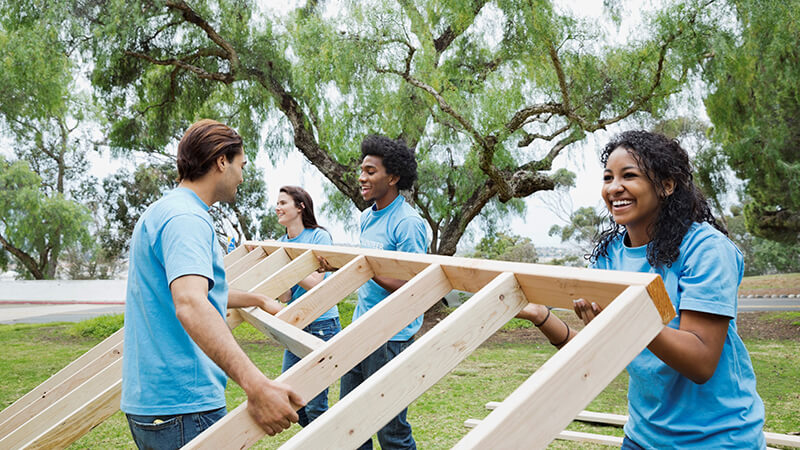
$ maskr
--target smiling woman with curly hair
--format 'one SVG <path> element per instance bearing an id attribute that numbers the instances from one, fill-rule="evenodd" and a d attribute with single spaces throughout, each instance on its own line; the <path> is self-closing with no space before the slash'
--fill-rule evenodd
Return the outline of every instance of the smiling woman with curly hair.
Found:
<path id="1" fill-rule="evenodd" d="M 601 195 L 611 215 L 611 226 L 603 232 L 590 258 L 593 268 L 659 274 L 663 279 L 677 315 L 629 365 L 628 419 L 622 448 L 766 448 L 763 432 L 764 406 L 756 391 L 756 381 L 748 353 L 736 331 L 737 293 L 743 274 L 743 257 L 713 216 L 706 200 L 694 184 L 688 155 L 677 141 L 647 131 L 627 131 L 606 144 L 601 156 L 604 171 Z M 518 316 L 532 321 L 558 348 L 577 335 L 542 305 L 529 304 Z M 603 310 L 596 304 L 579 298 L 575 303 L 575 312 L 587 324 Z"/>

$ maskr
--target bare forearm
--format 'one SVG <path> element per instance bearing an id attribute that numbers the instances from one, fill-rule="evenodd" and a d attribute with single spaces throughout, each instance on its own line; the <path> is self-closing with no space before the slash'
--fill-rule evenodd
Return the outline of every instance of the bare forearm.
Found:
<path id="1" fill-rule="evenodd" d="M 307 291 L 310 290 L 318 284 L 324 279 L 324 273 L 314 272 L 309 275 L 298 283 L 298 285 Z"/>
<path id="2" fill-rule="evenodd" d="M 260 308 L 274 315 L 282 309 L 282 306 L 275 301 L 261 294 L 247 292 L 234 289 L 229 289 L 228 306 L 230 308 L 239 308 L 255 306 Z"/>
<path id="3" fill-rule="evenodd" d="M 379 276 L 375 276 L 371 279 L 384 289 L 390 292 L 394 292 L 406 283 L 408 281 L 393 278 L 389 277 Z"/>
<path id="4" fill-rule="evenodd" d="M 705 383 L 713 375 L 719 360 L 720 355 L 702 341 L 699 336 L 691 332 L 665 327 L 648 346 L 648 349 L 666 364 L 694 382 L 700 384 Z"/>

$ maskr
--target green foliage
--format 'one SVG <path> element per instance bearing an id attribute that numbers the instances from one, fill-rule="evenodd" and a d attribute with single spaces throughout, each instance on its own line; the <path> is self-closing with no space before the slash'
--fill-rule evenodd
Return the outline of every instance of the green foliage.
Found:
<path id="1" fill-rule="evenodd" d="M 790 244 L 776 242 L 753 234 L 748 231 L 745 222 L 745 216 L 740 208 L 732 208 L 732 215 L 727 217 L 727 224 L 729 236 L 741 251 L 744 257 L 745 271 L 745 276 L 800 272 L 800 243 Z"/>
<path id="2" fill-rule="evenodd" d="M 712 137 L 720 146 L 730 166 L 740 178 L 747 181 L 745 189 L 749 203 L 744 207 L 748 229 L 758 235 L 787 242 L 797 242 L 800 231 L 800 126 L 797 119 L 800 115 L 800 86 L 797 82 L 800 72 L 800 1 L 794 0 L 767 4 L 756 0 L 736 0 L 730 2 L 736 19 L 736 29 L 715 36 L 712 57 L 707 62 L 703 73 L 712 90 L 704 102 L 714 127 Z"/>
<path id="3" fill-rule="evenodd" d="M 716 23 L 706 4 L 679 2 L 652 14 L 636 36 L 621 44 L 605 34 L 598 24 L 570 16 L 547 1 L 504 0 L 492 3 L 459 1 L 345 2 L 340 9 L 313 1 L 290 12 L 284 19 L 234 1 L 153 4 L 143 0 L 109 0 L 100 7 L 91 3 L 74 8 L 67 22 L 80 25 L 71 30 L 93 62 L 92 81 L 108 120 L 107 131 L 112 149 L 120 155 L 135 150 L 162 154 L 189 124 L 200 117 L 217 118 L 233 126 L 244 136 L 246 152 L 253 158 L 262 143 L 275 161 L 295 145 L 341 193 L 325 208 L 349 222 L 353 205 L 366 207 L 357 190 L 356 171 L 360 142 L 367 133 L 380 133 L 405 140 L 417 152 L 421 175 L 411 198 L 434 232 L 433 252 L 451 254 L 473 220 L 491 231 L 510 216 L 524 211 L 523 197 L 574 181 L 564 172 L 551 173 L 553 160 L 561 151 L 594 131 L 630 117 L 661 114 L 686 80 Z M 612 20 L 620 20 L 618 3 L 605 2 Z M 248 223 L 234 210 L 243 231 L 260 221 L 256 218 Z"/>
<path id="4" fill-rule="evenodd" d="M 86 208 L 65 198 L 61 193 L 45 194 L 41 189 L 42 179 L 31 170 L 27 162 L 23 161 L 10 162 L 0 155 L 0 215 L 3 219 L 0 223 L 0 238 L 3 245 L 3 252 L 8 252 L 16 261 L 18 269 L 23 277 L 41 279 L 55 277 L 57 265 L 57 259 L 61 252 L 77 245 L 88 244 L 89 236 L 87 229 L 90 217 Z"/>
<path id="5" fill-rule="evenodd" d="M 533 263 L 537 262 L 538 258 L 534 245 L 529 238 L 511 234 L 501 233 L 491 234 L 484 236 L 476 247 L 474 253 L 468 256 L 475 258 L 489 259 Z"/>
<path id="6" fill-rule="evenodd" d="M 570 214 L 570 223 L 563 226 L 553 225 L 548 232 L 549 236 L 558 235 L 562 242 L 570 242 L 575 244 L 580 248 L 583 253 L 590 253 L 597 241 L 602 230 L 606 218 L 593 207 L 581 207 Z M 567 265 L 571 265 L 578 260 L 567 259 L 563 261 Z"/>
<path id="7" fill-rule="evenodd" d="M 67 332 L 73 336 L 98 339 L 104 339 L 122 328 L 124 324 L 124 314 L 116 314 L 114 315 L 104 315 L 78 322 L 71 326 Z"/>

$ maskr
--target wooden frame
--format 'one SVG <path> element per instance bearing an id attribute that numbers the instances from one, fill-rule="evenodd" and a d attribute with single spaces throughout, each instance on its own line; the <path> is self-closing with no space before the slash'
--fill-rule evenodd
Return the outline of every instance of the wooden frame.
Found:
<path id="1" fill-rule="evenodd" d="M 588 298 L 606 309 L 458 443 L 455 448 L 520 447 L 545 447 L 591 401 L 676 314 L 658 274 L 619 272 L 415 254 L 348 247 L 323 246 L 267 241 L 246 243 L 224 258 L 231 287 L 263 294 L 275 298 L 318 268 L 320 256 L 338 270 L 274 317 L 254 307 L 228 312 L 228 324 L 232 329 L 244 320 L 277 340 L 303 359 L 276 379 L 291 385 L 303 398 L 313 398 L 453 289 L 476 294 L 364 383 L 284 444 L 284 448 L 356 447 L 450 371 L 529 302 L 571 309 L 573 298 Z M 118 409 L 120 378 L 116 368 L 122 351 L 121 331 L 83 356 L 0 414 L 0 448 L 67 445 Z M 410 281 L 326 343 L 303 332 L 303 328 L 375 275 Z M 247 448 L 266 435 L 250 417 L 244 402 L 186 446 L 190 448 Z M 622 329 L 612 325 L 624 320 L 629 325 Z M 540 407 L 545 404 L 559 404 L 558 409 Z"/>

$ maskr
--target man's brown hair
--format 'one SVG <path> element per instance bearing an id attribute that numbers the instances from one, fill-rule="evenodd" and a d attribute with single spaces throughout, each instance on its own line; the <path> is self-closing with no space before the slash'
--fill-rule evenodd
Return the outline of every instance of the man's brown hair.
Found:
<path id="1" fill-rule="evenodd" d="M 179 181 L 185 180 L 193 181 L 205 175 L 215 163 L 219 156 L 224 155 L 228 161 L 232 162 L 235 156 L 243 151 L 242 139 L 236 131 L 226 125 L 211 119 L 202 119 L 190 126 L 185 133 L 178 146 L 177 163 Z"/>

